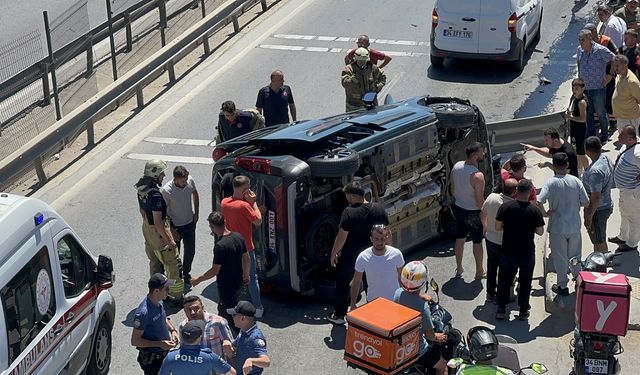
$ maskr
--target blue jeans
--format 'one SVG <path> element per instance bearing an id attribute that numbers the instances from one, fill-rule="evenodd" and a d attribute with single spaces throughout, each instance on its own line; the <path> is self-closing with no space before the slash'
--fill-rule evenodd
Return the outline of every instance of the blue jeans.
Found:
<path id="1" fill-rule="evenodd" d="M 588 103 L 587 114 L 587 136 L 593 136 L 598 134 L 595 128 L 595 118 L 594 114 L 597 113 L 599 118 L 600 128 L 600 138 L 603 139 L 608 136 L 608 131 L 609 123 L 606 108 L 606 91 L 605 87 L 600 89 L 590 90 L 585 90 L 585 94 Z"/>
<path id="2" fill-rule="evenodd" d="M 250 279 L 248 287 L 250 296 L 253 304 L 256 308 L 262 307 L 261 297 L 260 296 L 260 291 L 257 277 L 256 260 L 255 251 L 249 251 L 250 263 Z"/>

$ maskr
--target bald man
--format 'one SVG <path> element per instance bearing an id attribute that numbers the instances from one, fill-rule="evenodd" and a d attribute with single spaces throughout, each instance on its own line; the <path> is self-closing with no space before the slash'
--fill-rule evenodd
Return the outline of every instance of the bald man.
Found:
<path id="1" fill-rule="evenodd" d="M 291 120 L 296 121 L 297 115 L 294 100 L 291 89 L 288 85 L 284 85 L 284 73 L 280 70 L 274 70 L 270 76 L 270 84 L 260 89 L 257 96 L 256 104 L 256 108 L 265 118 L 265 125 L 266 127 L 287 123 L 289 123 L 289 110 L 291 113 Z"/>
<path id="2" fill-rule="evenodd" d="M 515 178 L 507 178 L 503 184 L 503 189 L 502 193 L 491 193 L 485 200 L 481 210 L 481 217 L 486 245 L 487 251 L 487 293 L 486 300 L 492 303 L 495 299 L 497 287 L 497 279 L 499 263 L 499 255 L 501 251 L 503 234 L 502 230 L 498 231 L 495 227 L 496 215 L 500 206 L 504 203 L 513 200 L 514 198 L 518 182 Z"/>

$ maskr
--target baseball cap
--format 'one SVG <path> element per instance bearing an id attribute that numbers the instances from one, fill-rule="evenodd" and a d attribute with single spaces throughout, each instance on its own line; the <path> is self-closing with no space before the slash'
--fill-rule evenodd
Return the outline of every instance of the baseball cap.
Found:
<path id="1" fill-rule="evenodd" d="M 593 23 L 588 23 L 584 25 L 583 29 L 590 30 L 596 30 L 597 28 L 597 26 Z"/>
<path id="2" fill-rule="evenodd" d="M 154 273 L 156 274 L 152 275 L 148 282 L 148 286 L 149 290 L 156 289 L 161 289 L 167 286 L 175 285 L 176 281 L 172 279 L 168 279 L 164 274 L 160 273 Z"/>
<path id="3" fill-rule="evenodd" d="M 250 317 L 254 317 L 256 312 L 256 310 L 253 304 L 247 301 L 241 301 L 233 308 L 227 309 L 227 313 L 231 315 L 235 315 L 238 314 Z"/>
<path id="4" fill-rule="evenodd" d="M 205 327 L 205 320 L 191 320 L 184 325 L 181 330 L 181 336 L 183 340 L 188 341 L 192 341 L 199 337 L 203 334 Z"/>

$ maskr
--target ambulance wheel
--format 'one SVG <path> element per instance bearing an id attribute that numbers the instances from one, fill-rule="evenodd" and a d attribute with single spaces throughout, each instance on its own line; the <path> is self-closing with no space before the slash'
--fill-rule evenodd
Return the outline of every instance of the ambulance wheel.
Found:
<path id="1" fill-rule="evenodd" d="M 90 356 L 88 361 L 86 375 L 104 375 L 108 374 L 111 360 L 112 342 L 111 328 L 107 318 L 103 317 L 101 320 L 95 335 L 94 341 Z"/>

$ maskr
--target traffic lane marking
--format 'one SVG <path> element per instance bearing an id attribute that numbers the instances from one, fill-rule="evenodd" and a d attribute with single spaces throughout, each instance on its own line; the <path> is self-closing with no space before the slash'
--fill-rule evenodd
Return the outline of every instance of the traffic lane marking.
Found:
<path id="1" fill-rule="evenodd" d="M 339 53 L 346 53 L 351 49 L 345 48 L 317 47 L 302 46 L 290 45 L 280 45 L 266 44 L 262 44 L 257 47 L 266 49 L 293 51 L 320 52 Z M 393 51 L 380 51 L 387 55 L 397 57 L 418 57 L 427 55 L 427 53 L 415 52 Z"/>
<path id="2" fill-rule="evenodd" d="M 273 37 L 279 39 L 302 40 L 334 41 L 339 42 L 357 42 L 357 38 L 353 37 L 320 36 L 312 35 L 283 34 L 274 34 Z M 369 40 L 372 45 L 373 43 L 380 44 L 396 45 L 415 46 L 421 46 L 428 45 L 429 42 L 412 41 L 408 40 L 402 40 L 380 39 L 370 38 Z"/>
<path id="3" fill-rule="evenodd" d="M 212 158 L 198 157 L 187 156 L 171 155 L 151 154 L 133 153 L 125 154 L 125 158 L 135 160 L 149 161 L 150 160 L 162 160 L 166 162 L 176 163 L 195 164 L 199 164 L 212 165 L 215 163 Z"/>
<path id="4" fill-rule="evenodd" d="M 182 139 L 178 138 L 158 137 L 146 137 L 143 141 L 148 142 L 162 144 L 182 145 L 197 146 L 216 146 L 216 140 L 194 139 Z"/>

